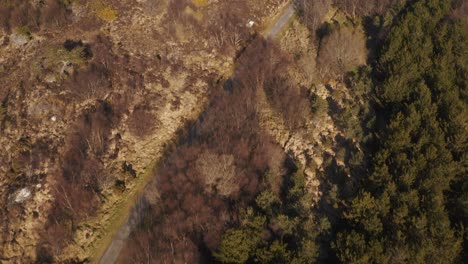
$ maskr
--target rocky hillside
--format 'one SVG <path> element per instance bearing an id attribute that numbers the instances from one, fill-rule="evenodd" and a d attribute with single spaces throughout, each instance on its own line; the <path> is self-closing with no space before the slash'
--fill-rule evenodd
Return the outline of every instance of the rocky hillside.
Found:
<path id="1" fill-rule="evenodd" d="M 0 31 L 0 143 L 5 149 L 0 154 L 0 198 L 3 205 L 0 210 L 0 262 L 32 262 L 36 260 L 49 261 L 84 260 L 91 256 L 100 239 L 112 224 L 115 212 L 129 196 L 144 185 L 144 176 L 158 160 L 166 147 L 177 139 L 177 133 L 188 120 L 194 119 L 203 108 L 209 84 L 222 80 L 232 73 L 233 60 L 240 48 L 247 43 L 264 19 L 274 14 L 285 1 L 275 0 L 250 1 L 243 4 L 218 1 L 181 0 L 173 1 L 142 0 L 136 1 L 99 0 L 3 1 L 0 5 L 1 26 Z"/>

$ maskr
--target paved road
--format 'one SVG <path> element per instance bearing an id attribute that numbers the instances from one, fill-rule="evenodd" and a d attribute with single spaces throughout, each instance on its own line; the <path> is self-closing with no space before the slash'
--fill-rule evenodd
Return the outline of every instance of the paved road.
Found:
<path id="1" fill-rule="evenodd" d="M 141 216 L 146 207 L 144 200 L 140 199 L 131 211 L 127 221 L 120 228 L 116 234 L 112 242 L 109 246 L 104 254 L 100 259 L 99 264 L 114 264 L 116 261 L 125 243 L 131 232 L 139 222 Z M 293 4 L 289 4 L 283 11 L 280 17 L 275 23 L 268 31 L 265 35 L 266 38 L 272 38 L 276 36 L 289 21 L 293 17 L 294 13 L 294 8 Z"/>

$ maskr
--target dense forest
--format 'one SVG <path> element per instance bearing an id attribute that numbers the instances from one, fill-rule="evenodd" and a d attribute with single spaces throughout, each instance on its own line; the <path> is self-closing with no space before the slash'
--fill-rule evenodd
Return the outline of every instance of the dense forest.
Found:
<path id="1" fill-rule="evenodd" d="M 0 0 L 0 48 L 17 44 L 18 59 L 0 59 L 0 86 L 12 85 L 0 92 L 0 140 L 13 142 L 0 160 L 8 168 L 0 198 L 6 205 L 0 209 L 0 261 L 48 263 L 88 263 L 103 252 L 93 252 L 119 224 L 117 217 L 125 218 L 125 203 L 135 198 L 136 223 L 125 231 L 129 233 L 119 253 L 117 263 L 465 263 L 468 258 L 468 183 L 467 179 L 468 115 L 468 0 L 294 0 L 296 15 L 282 38 L 263 38 L 261 21 L 289 4 L 279 0 L 267 1 L 278 9 L 266 11 L 246 1 L 217 1 L 195 0 L 92 1 L 72 0 Z M 27 130 L 30 123 L 44 124 L 53 130 Z M 37 234 L 26 247 L 16 237 Z M 23 228 L 27 215 L 41 226 Z M 57 38 L 66 29 L 72 30 L 59 41 L 48 43 L 46 37 Z M 25 202 L 43 192 L 36 208 Z M 22 190 L 30 191 L 24 201 L 15 201 Z M 296 44 L 307 52 L 287 52 Z M 195 120 L 185 115 L 202 112 Z M 299 144 L 308 145 L 303 152 L 297 150 Z M 28 66 L 19 70 L 19 61 Z M 39 94 L 51 97 L 41 101 Z"/>
<path id="2" fill-rule="evenodd" d="M 466 21 L 457 16 L 455 10 L 464 3 L 439 0 L 399 1 L 370 5 L 346 1 L 334 2 L 353 17 L 360 17 L 368 35 L 367 45 L 371 53 L 367 66 L 352 70 L 337 66 L 335 76 L 343 71 L 345 83 L 353 90 L 354 99 L 331 115 L 347 132 L 344 141 L 356 143 L 343 146 L 347 159 L 345 168 L 338 166 L 333 157 L 329 158 L 327 169 L 319 173 L 323 195 L 316 203 L 307 191 L 303 171 L 258 125 L 258 113 L 255 106 L 262 91 L 292 125 L 301 123 L 303 118 L 313 118 L 324 105 L 310 94 L 311 108 L 303 100 L 308 94 L 290 86 L 281 66 L 288 63 L 288 59 L 279 57 L 275 45 L 263 40 L 256 40 L 238 60 L 239 69 L 234 79 L 226 85 L 213 88 L 212 102 L 199 121 L 191 125 L 181 145 L 175 148 L 154 175 L 162 202 L 150 208 L 121 255 L 122 261 L 171 261 L 238 263 L 460 263 L 466 260 L 467 188 L 466 173 L 467 59 Z M 300 18 L 318 38 L 326 39 L 332 31 L 309 17 L 321 7 L 333 4 L 327 1 L 318 1 L 313 4 L 299 1 Z"/>
<path id="3" fill-rule="evenodd" d="M 344 262 L 363 263 L 369 262 L 386 263 L 404 262 L 423 263 L 450 263 L 462 261 L 463 227 L 466 222 L 466 188 L 466 90 L 467 50 L 464 29 L 461 22 L 449 17 L 450 1 L 410 1 L 396 18 L 383 44 L 379 49 L 373 70 L 366 78 L 370 78 L 372 102 L 376 115 L 371 131 L 374 141 L 367 142 L 369 165 L 365 174 L 360 180 L 358 190 L 347 199 L 341 216 L 342 224 L 336 228 L 337 234 L 333 246 L 339 259 Z"/>

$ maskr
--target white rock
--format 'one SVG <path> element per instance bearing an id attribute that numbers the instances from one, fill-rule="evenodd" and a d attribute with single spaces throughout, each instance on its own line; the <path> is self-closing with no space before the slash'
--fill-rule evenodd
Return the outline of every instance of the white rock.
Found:
<path id="1" fill-rule="evenodd" d="M 56 116 L 52 116 L 51 119 L 52 122 L 56 122 L 57 121 L 57 117 Z"/>
<path id="2" fill-rule="evenodd" d="M 29 37 L 23 34 L 12 34 L 10 37 L 10 41 L 16 46 L 22 46 L 26 44 L 29 40 Z"/>
<path id="3" fill-rule="evenodd" d="M 251 20 L 245 25 L 249 28 L 252 28 L 255 24 L 255 22 Z"/>
<path id="4" fill-rule="evenodd" d="M 49 74 L 45 76 L 44 81 L 48 83 L 52 83 L 56 82 L 56 76 L 53 74 Z"/>
<path id="5" fill-rule="evenodd" d="M 26 187 L 22 189 L 16 194 L 15 201 L 17 203 L 21 203 L 25 201 L 30 198 L 31 194 L 31 190 L 30 192 L 29 188 Z"/>

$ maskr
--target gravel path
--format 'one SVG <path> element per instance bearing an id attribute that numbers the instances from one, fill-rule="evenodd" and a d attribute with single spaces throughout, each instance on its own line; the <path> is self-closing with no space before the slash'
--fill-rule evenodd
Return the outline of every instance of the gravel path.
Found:
<path id="1" fill-rule="evenodd" d="M 294 5 L 291 2 L 287 8 L 286 7 L 280 17 L 270 29 L 266 34 L 267 39 L 268 38 L 272 38 L 279 34 L 283 27 L 288 23 L 295 13 Z"/>

